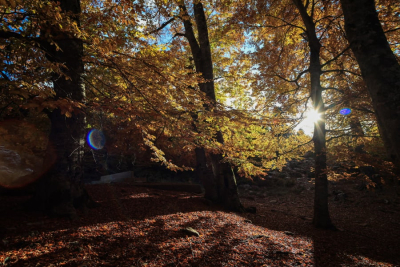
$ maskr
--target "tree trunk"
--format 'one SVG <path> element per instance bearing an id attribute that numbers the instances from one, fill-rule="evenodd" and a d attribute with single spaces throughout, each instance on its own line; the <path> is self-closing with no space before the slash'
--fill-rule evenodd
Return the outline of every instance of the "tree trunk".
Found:
<path id="1" fill-rule="evenodd" d="M 360 138 L 361 138 L 365 136 L 361 123 L 359 119 L 356 115 L 351 115 L 350 117 L 350 121 L 349 123 L 351 132 L 353 148 L 355 152 L 359 154 L 363 154 L 366 153 L 364 149 L 364 144 L 361 143 L 363 142 L 359 142 Z"/>
<path id="2" fill-rule="evenodd" d="M 44 167 L 47 171 L 43 178 L 39 181 L 37 191 L 32 202 L 41 209 L 54 215 L 61 216 L 76 217 L 76 213 L 75 208 L 86 206 L 92 201 L 83 186 L 81 180 L 83 169 L 81 164 L 83 157 L 83 148 L 85 140 L 85 116 L 82 111 L 76 110 L 68 117 L 61 113 L 59 108 L 47 113 L 51 122 L 51 128 L 48 146 L 44 163 Z M 83 42 L 73 37 L 67 32 L 62 32 L 55 27 L 51 27 L 50 29 L 53 36 L 61 36 L 56 41 L 60 49 L 58 51 L 55 46 L 48 43 L 42 45 L 46 53 L 47 58 L 53 62 L 62 63 L 66 66 L 62 68 L 63 76 L 54 74 L 52 79 L 54 90 L 56 94 L 55 99 L 66 98 L 78 102 L 83 102 L 85 97 L 85 90 L 81 78 L 84 68 L 82 59 L 83 53 Z M 79 0 L 60 0 L 60 6 L 63 12 L 72 12 L 71 18 L 79 24 L 79 16 L 81 12 Z"/>
<path id="3" fill-rule="evenodd" d="M 325 136 L 326 132 L 325 125 L 325 109 L 322 97 L 322 89 L 320 83 L 321 68 L 320 59 L 320 51 L 321 45 L 317 37 L 313 20 L 308 14 L 301 0 L 293 0 L 293 2 L 296 6 L 306 27 L 306 31 L 308 39 L 308 43 L 310 50 L 310 66 L 309 70 L 311 82 L 311 92 L 310 92 L 313 103 L 313 108 L 321 115 L 321 119 L 314 123 L 314 134 L 313 138 L 315 155 L 315 184 L 314 211 L 313 224 L 319 228 L 330 229 L 335 228 L 332 223 L 330 217 L 328 205 L 328 184 L 327 175 L 326 152 L 326 140 Z"/>
<path id="4" fill-rule="evenodd" d="M 212 172 L 206 162 L 206 151 L 202 148 L 196 149 L 197 170 L 205 188 L 205 197 L 215 202 L 223 204 L 226 208 L 237 211 L 243 211 L 243 207 L 240 201 L 237 189 L 236 179 L 229 164 L 222 162 L 223 158 L 221 154 L 214 154 L 210 156 L 211 162 Z M 199 84 L 200 90 L 205 93 L 212 102 L 216 105 L 212 59 L 208 33 L 208 28 L 203 6 L 200 1 L 194 1 L 193 6 L 195 19 L 198 32 L 198 39 L 196 39 L 190 19 L 184 2 L 181 0 L 179 6 L 185 17 L 183 21 L 185 29 L 185 36 L 189 42 L 195 64 L 196 70 L 202 77 L 205 81 Z M 221 132 L 217 132 L 217 141 L 223 144 L 224 141 Z M 213 106 L 206 106 L 207 109 L 211 109 Z"/>
<path id="5" fill-rule="evenodd" d="M 356 139 L 359 137 L 364 137 L 365 135 L 363 130 L 362 127 L 361 123 L 358 117 L 354 115 L 351 115 L 350 118 L 350 123 L 349 121 L 351 132 L 352 137 Z"/>
<path id="6" fill-rule="evenodd" d="M 325 121 L 325 109 L 322 97 L 322 89 L 320 85 L 320 79 L 321 67 L 319 59 L 319 54 L 320 46 L 318 41 L 318 46 L 314 47 L 310 42 L 310 50 L 311 55 L 310 60 L 311 92 L 314 109 L 321 115 L 321 119 L 314 123 L 314 134 L 313 138 L 315 155 L 315 185 L 314 208 L 314 213 L 313 222 L 316 227 L 325 229 L 334 228 L 330 218 L 328 203 L 328 184 L 327 175 L 326 152 L 326 141 L 325 134 L 326 136 Z"/>
<path id="7" fill-rule="evenodd" d="M 372 100 L 381 134 L 388 154 L 390 159 L 400 168 L 400 138 L 398 138 L 400 131 L 400 66 L 389 45 L 379 20 L 375 7 L 374 0 L 341 0 L 345 21 L 345 30 L 352 50 L 360 67 L 361 72 Z"/>
<path id="8" fill-rule="evenodd" d="M 201 147 L 197 147 L 195 150 L 196 160 L 196 172 L 198 179 L 202 184 L 204 188 L 205 192 L 205 198 L 215 202 L 218 202 L 218 194 L 217 185 L 212 172 L 208 167 L 207 163 L 207 159 L 205 149 Z"/>

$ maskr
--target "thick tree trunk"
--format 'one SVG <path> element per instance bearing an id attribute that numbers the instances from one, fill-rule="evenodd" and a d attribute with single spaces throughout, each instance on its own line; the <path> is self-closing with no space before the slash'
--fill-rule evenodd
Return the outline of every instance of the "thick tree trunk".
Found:
<path id="1" fill-rule="evenodd" d="M 400 140 L 399 136 L 400 130 L 400 66 L 389 45 L 379 20 L 375 7 L 374 0 L 341 0 L 345 21 L 345 30 L 352 50 L 360 67 L 362 75 L 372 100 L 381 134 L 384 141 L 387 152 L 391 160 L 400 168 Z"/>
<path id="2" fill-rule="evenodd" d="M 205 197 L 215 202 L 223 204 L 226 208 L 237 211 L 243 211 L 243 207 L 240 201 L 237 188 L 236 180 L 229 164 L 222 162 L 223 158 L 221 154 L 215 154 L 210 156 L 211 166 L 207 166 L 206 153 L 203 148 L 196 149 L 197 171 L 205 188 Z M 185 4 L 182 0 L 179 6 L 185 17 L 183 21 L 185 29 L 185 36 L 189 42 L 195 64 L 196 70 L 202 77 L 205 81 L 199 84 L 200 90 L 206 94 L 209 99 L 216 103 L 216 99 L 214 85 L 213 66 L 212 64 L 211 49 L 209 41 L 207 23 L 203 7 L 200 1 L 194 1 L 193 6 L 195 19 L 198 32 L 198 39 L 196 39 L 193 29 Z M 222 132 L 217 132 L 217 141 L 223 144 Z M 205 108 L 211 109 L 213 107 L 209 106 Z M 212 171 L 209 170 L 212 166 Z"/>
<path id="3" fill-rule="evenodd" d="M 245 210 L 240 200 L 237 187 L 236 178 L 232 166 L 228 163 L 223 161 L 223 156 L 220 154 L 214 154 L 211 156 L 212 160 L 214 177 L 216 177 L 218 191 L 219 201 L 232 210 L 241 212 Z M 223 136 L 221 132 L 217 132 L 217 141 L 223 144 L 224 142 Z"/>
<path id="4" fill-rule="evenodd" d="M 91 200 L 80 180 L 82 176 L 83 166 L 81 165 L 83 157 L 83 148 L 85 140 L 85 117 L 83 112 L 76 110 L 68 117 L 61 113 L 60 109 L 56 109 L 48 113 L 51 124 L 51 129 L 47 151 L 44 163 L 47 172 L 38 184 L 38 188 L 34 200 L 35 205 L 44 210 L 54 215 L 61 216 L 76 217 L 75 208 L 87 206 Z M 82 41 L 72 37 L 69 33 L 57 31 L 55 27 L 51 27 L 52 36 L 63 36 L 56 40 L 60 49 L 58 51 L 55 46 L 48 43 L 43 45 L 46 52 L 47 57 L 50 61 L 65 64 L 65 68 L 62 69 L 64 76 L 54 75 L 52 80 L 57 99 L 66 98 L 79 102 L 83 102 L 85 97 L 85 90 L 81 78 L 84 68 L 82 60 L 83 52 L 83 45 Z M 79 0 L 59 0 L 63 12 L 72 12 L 71 18 L 79 24 L 79 16 L 81 12 Z"/>
<path id="5" fill-rule="evenodd" d="M 204 188 L 205 192 L 205 198 L 210 200 L 214 202 L 218 202 L 218 194 L 217 185 L 212 172 L 208 167 L 207 163 L 207 159 L 205 149 L 201 147 L 199 147 L 195 149 L 196 161 L 196 172 L 198 179 L 202 184 Z"/>
<path id="6" fill-rule="evenodd" d="M 326 140 L 325 136 L 326 132 L 325 125 L 325 109 L 322 97 L 322 89 L 320 83 L 321 68 L 320 59 L 320 51 L 321 45 L 316 35 L 315 26 L 312 17 L 309 16 L 301 0 L 293 0 L 293 2 L 299 11 L 307 31 L 308 42 L 310 50 L 310 66 L 311 92 L 310 92 L 314 108 L 321 116 L 321 120 L 314 123 L 314 134 L 313 138 L 315 155 L 315 183 L 314 212 L 313 223 L 317 228 L 331 229 L 335 228 L 332 223 L 330 217 L 328 205 L 328 183 L 327 176 L 326 153 Z"/>

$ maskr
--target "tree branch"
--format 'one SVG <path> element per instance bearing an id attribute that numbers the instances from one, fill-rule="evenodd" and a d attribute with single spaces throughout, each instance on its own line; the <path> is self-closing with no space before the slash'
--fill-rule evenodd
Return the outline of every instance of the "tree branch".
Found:
<path id="1" fill-rule="evenodd" d="M 172 37 L 174 38 L 178 36 L 187 37 L 185 33 L 174 33 L 176 34 Z"/>
<path id="2" fill-rule="evenodd" d="M 301 147 L 311 143 L 313 141 L 312 137 L 308 142 L 304 143 L 301 144 L 297 146 L 292 149 L 287 151 L 283 151 L 282 153 L 279 153 L 279 156 L 285 155 L 290 153 L 300 148 Z M 276 159 L 277 159 L 277 157 L 273 158 Z"/>
<path id="3" fill-rule="evenodd" d="M 13 32 L 0 30 L 0 38 L 6 39 L 10 38 L 25 39 L 27 39 L 20 34 L 15 32 Z"/>
<path id="4" fill-rule="evenodd" d="M 399 30 L 400 30 L 400 27 L 395 28 L 391 29 L 390 29 L 384 32 L 385 33 L 393 32 Z"/>
<path id="5" fill-rule="evenodd" d="M 8 81 L 12 81 L 11 80 L 8 76 L 8 75 L 5 74 L 4 71 L 1 71 L 0 73 L 3 77 L 5 79 Z"/>
<path id="6" fill-rule="evenodd" d="M 294 83 L 298 84 L 297 83 L 298 81 L 305 73 L 309 72 L 309 68 L 301 72 L 297 75 L 296 79 L 292 80 L 290 80 L 278 74 L 276 74 L 274 75 L 281 79 L 287 82 Z"/>
<path id="7" fill-rule="evenodd" d="M 348 50 L 350 49 L 350 45 L 348 45 L 345 49 L 333 58 L 327 61 L 323 64 L 321 65 L 321 69 L 322 68 L 332 62 L 336 60 L 341 56 Z"/>
<path id="8" fill-rule="evenodd" d="M 175 17 L 172 18 L 162 24 L 161 26 L 154 30 L 149 32 L 148 34 L 152 34 L 157 32 L 161 30 L 167 26 L 175 20 Z"/>
<path id="9" fill-rule="evenodd" d="M 361 77 L 361 74 L 356 73 L 352 71 L 340 69 L 333 69 L 335 70 L 331 70 L 321 71 L 321 73 L 325 73 L 336 72 L 346 72 L 354 75 L 357 76 Z"/>
<path id="10" fill-rule="evenodd" d="M 306 31 L 306 29 L 302 28 L 304 27 L 298 26 L 287 21 L 281 18 L 271 15 L 265 15 L 268 17 L 274 18 L 283 22 L 287 24 L 284 26 L 290 26 L 303 30 L 305 33 Z"/>
<path id="11" fill-rule="evenodd" d="M 341 93 L 344 93 L 344 91 L 339 89 L 335 87 L 322 87 L 321 85 L 321 87 L 323 91 L 328 90 L 333 90 L 337 91 Z"/>
<path id="12" fill-rule="evenodd" d="M 0 31 L 0 38 L 3 39 L 15 38 L 17 39 L 29 41 L 34 41 L 38 43 L 38 44 L 42 44 L 43 42 L 40 38 L 34 37 L 26 37 L 18 33 L 14 32 L 7 31 L 1 30 Z"/>
<path id="13" fill-rule="evenodd" d="M 124 72 L 111 58 L 110 60 L 111 62 L 119 72 L 124 80 L 133 88 L 137 91 L 150 106 L 153 110 L 160 114 L 162 114 L 141 91 L 141 90 L 138 89 Z"/>

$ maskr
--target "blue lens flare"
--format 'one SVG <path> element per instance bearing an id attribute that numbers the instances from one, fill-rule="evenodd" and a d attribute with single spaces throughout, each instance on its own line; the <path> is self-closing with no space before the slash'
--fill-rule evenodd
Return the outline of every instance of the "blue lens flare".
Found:
<path id="1" fill-rule="evenodd" d="M 98 150 L 103 148 L 105 145 L 105 141 L 106 143 L 105 137 L 102 131 L 101 130 L 93 129 L 88 133 L 87 138 L 87 142 L 91 148 Z"/>
<path id="2" fill-rule="evenodd" d="M 349 108 L 344 108 L 340 110 L 340 114 L 343 115 L 348 115 L 353 111 Z"/>

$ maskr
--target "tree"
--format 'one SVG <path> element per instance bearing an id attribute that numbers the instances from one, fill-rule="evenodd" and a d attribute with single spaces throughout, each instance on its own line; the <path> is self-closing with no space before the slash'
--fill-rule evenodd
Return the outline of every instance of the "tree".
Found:
<path id="1" fill-rule="evenodd" d="M 400 101 L 400 65 L 393 53 L 383 30 L 375 8 L 375 0 L 357 0 L 353 1 L 345 0 L 341 0 L 342 7 L 345 20 L 345 30 L 353 52 L 360 67 L 361 72 L 369 93 L 371 97 L 382 137 L 389 157 L 400 168 L 400 141 L 398 137 L 400 130 L 400 117 L 399 113 Z"/>
<path id="2" fill-rule="evenodd" d="M 10 94 L 0 96 L 2 114 L 11 106 L 44 109 L 49 116 L 52 125 L 46 162 L 49 174 L 42 184 L 41 203 L 47 203 L 52 196 L 58 200 L 45 208 L 56 212 L 61 206 L 65 213 L 73 213 L 71 190 L 79 191 L 82 198 L 86 195 L 77 182 L 82 174 L 81 158 L 86 124 L 83 106 L 90 118 L 101 113 L 123 136 L 112 144 L 114 151 L 129 147 L 132 142 L 153 155 L 153 159 L 173 170 L 183 170 L 170 161 L 163 150 L 171 147 L 183 147 L 179 155 L 197 155 L 197 171 L 206 188 L 206 197 L 236 210 L 242 210 L 231 165 L 241 168 L 239 173 L 263 175 L 266 169 L 281 167 L 301 146 L 298 136 L 293 134 L 297 116 L 305 111 L 310 100 L 323 119 L 317 122 L 313 139 L 316 153 L 316 190 L 314 223 L 320 227 L 331 228 L 327 200 L 326 141 L 344 135 L 362 136 L 366 121 L 374 121 L 373 114 L 367 116 L 363 109 L 368 104 L 355 62 L 343 41 L 342 18 L 336 2 L 291 0 L 281 3 L 266 0 L 253 2 L 249 5 L 238 2 L 221 1 L 214 5 L 213 1 L 156 1 L 145 7 L 146 3 L 141 1 L 92 1 L 64 0 L 60 2 L 32 0 L 23 2 L 16 0 L 20 13 L 6 8 L 2 14 L 5 18 L 0 30 L 2 66 L 1 81 L 2 90 Z M 348 106 L 358 110 L 346 118 L 334 118 L 342 106 Z M 229 96 L 236 96 L 230 108 L 221 104 Z M 156 22 L 169 19 L 154 30 Z M 101 129 L 103 122 L 92 120 Z M 163 35 L 157 35 L 165 29 L 169 32 Z M 344 129 L 341 122 L 345 122 L 348 128 Z M 22 56 L 11 51 L 21 51 Z"/>
<path id="3" fill-rule="evenodd" d="M 80 184 L 83 173 L 82 161 L 83 157 L 83 148 L 85 141 L 85 116 L 82 110 L 78 109 L 72 110 L 73 114 L 69 112 L 62 114 L 60 109 L 56 109 L 48 113 L 51 123 L 51 128 L 45 164 L 52 161 L 51 158 L 57 157 L 57 160 L 50 166 L 43 185 L 45 192 L 38 190 L 37 195 L 43 194 L 45 203 L 51 203 L 49 208 L 53 209 L 53 212 L 63 215 L 66 212 L 70 216 L 74 216 L 74 210 L 72 206 L 77 207 L 83 205 L 87 205 L 89 199 L 85 196 L 81 184 Z M 54 75 L 52 78 L 55 94 L 55 99 L 67 98 L 78 103 L 83 103 L 85 100 L 85 90 L 82 79 L 84 69 L 83 60 L 83 40 L 69 32 L 63 32 L 55 25 L 53 25 L 43 31 L 50 30 L 49 35 L 53 36 L 57 36 L 56 44 L 44 43 L 44 48 L 47 57 L 51 62 L 55 62 L 63 64 L 61 77 Z M 79 28 L 80 22 L 80 15 L 81 11 L 80 0 L 65 0 L 59 2 L 61 12 L 71 20 L 71 24 Z M 75 195 L 75 190 L 80 192 Z"/>
<path id="4" fill-rule="evenodd" d="M 314 224 L 318 227 L 333 228 L 328 209 L 328 190 L 326 154 L 326 124 L 328 118 L 336 118 L 332 115 L 343 102 L 343 93 L 341 98 L 339 92 L 343 92 L 340 87 L 346 83 L 336 82 L 337 73 L 354 73 L 351 68 L 351 59 L 348 55 L 345 43 L 341 42 L 340 14 L 336 11 L 334 3 L 323 1 L 290 1 L 277 3 L 272 1 L 257 1 L 257 4 L 243 6 L 236 17 L 239 23 L 247 27 L 253 39 L 255 61 L 260 78 L 252 89 L 267 98 L 266 106 L 278 103 L 280 109 L 290 116 L 296 117 L 306 109 L 310 98 L 313 103 L 313 107 L 322 119 L 315 122 L 313 139 L 315 152 L 315 183 Z M 345 69 L 338 67 L 344 62 Z M 324 103 L 323 96 L 328 103 Z"/>
<path id="5" fill-rule="evenodd" d="M 51 73 L 57 71 L 58 66 L 49 62 L 40 46 L 42 40 L 38 36 L 38 26 L 36 22 L 40 20 L 51 21 L 55 19 L 49 15 L 52 12 L 46 12 L 53 6 L 42 3 L 40 7 L 37 1 L 23 1 L 11 1 L 6 5 L 0 5 L 0 48 L 1 68 L 0 79 L 1 93 L 0 100 L 2 107 L 0 114 L 3 118 L 9 116 L 11 112 L 15 113 L 26 109 L 34 101 L 38 102 L 52 96 L 52 92 L 51 85 L 43 82 L 50 77 Z"/>
<path id="6" fill-rule="evenodd" d="M 314 124 L 314 134 L 313 138 L 315 155 L 315 185 L 314 208 L 314 213 L 313 222 L 316 227 L 325 228 L 334 228 L 330 218 L 328 204 L 328 182 L 327 177 L 326 152 L 326 143 L 325 112 L 325 108 L 322 96 L 322 90 L 320 78 L 322 67 L 320 61 L 320 51 L 321 45 L 316 33 L 316 30 L 312 15 L 310 16 L 307 11 L 307 6 L 304 6 L 302 0 L 293 0 L 293 2 L 296 6 L 306 28 L 306 32 L 310 53 L 310 65 L 309 69 L 311 86 L 310 92 L 313 103 L 314 110 L 321 114 L 321 120 L 316 121 Z M 314 11 L 314 3 L 313 1 L 311 15 Z"/>
<path id="7" fill-rule="evenodd" d="M 88 46 L 86 50 L 90 56 L 86 58 L 90 69 L 84 77 L 91 82 L 87 86 L 90 97 L 87 106 L 104 111 L 117 126 L 122 122 L 124 132 L 136 132 L 145 137 L 145 142 L 153 151 L 153 160 L 158 161 L 175 171 L 181 169 L 166 159 L 164 148 L 170 146 L 172 139 L 175 146 L 184 148 L 180 155 L 191 156 L 191 151 L 205 148 L 206 152 L 202 154 L 203 158 L 210 160 L 210 153 L 224 153 L 224 160 L 233 163 L 240 168 L 241 174 L 262 174 L 261 167 L 268 168 L 276 163 L 275 155 L 276 147 L 269 142 L 263 146 L 259 143 L 269 138 L 258 133 L 251 138 L 253 144 L 258 142 L 258 147 L 267 147 L 265 151 L 250 151 L 250 145 L 243 154 L 244 147 L 237 146 L 238 142 L 223 145 L 215 138 L 219 132 L 226 138 L 231 138 L 234 131 L 238 138 L 241 134 L 236 130 L 260 122 L 260 118 L 249 112 L 231 111 L 225 110 L 221 103 L 221 93 L 210 96 L 201 90 L 203 83 L 207 85 L 212 82 L 193 71 L 194 67 L 188 67 L 188 58 L 195 59 L 183 38 L 175 38 L 186 34 L 181 33 L 185 28 L 176 5 L 172 2 L 166 4 L 162 0 L 156 10 L 154 6 L 144 8 L 145 12 L 141 12 L 141 21 L 146 21 L 143 31 L 137 31 L 138 24 L 132 23 L 136 19 L 134 15 L 128 20 L 119 18 L 120 11 L 127 15 L 132 14 L 126 6 L 108 2 L 90 9 L 97 9 L 103 25 L 108 27 L 91 27 L 87 28 L 93 46 Z M 235 30 L 229 30 L 230 24 L 222 20 L 220 14 L 226 15 L 231 13 L 218 9 L 215 16 L 207 15 L 207 19 L 214 26 L 209 33 L 212 38 L 209 42 L 213 59 L 212 63 L 213 73 L 223 77 L 227 85 L 220 83 L 217 90 L 224 86 L 224 93 L 233 86 L 228 82 L 238 80 L 237 68 L 228 65 L 241 50 L 229 49 L 233 43 L 237 45 L 238 34 L 231 36 Z M 251 154 L 263 154 L 263 166 L 256 167 L 247 161 Z M 154 17 L 158 18 L 159 14 L 169 19 L 155 30 Z M 206 190 L 218 200 L 218 187 L 209 183 L 210 187 Z M 188 9 L 195 34 L 197 25 L 193 19 L 194 10 L 191 5 Z M 209 174 L 200 176 L 213 179 L 212 168 L 203 168 Z M 216 22 L 226 25 L 229 31 L 217 26 Z M 198 116 L 196 120 L 196 132 L 193 127 L 193 115 Z M 167 34 L 159 36 L 163 29 L 170 30 Z M 163 140 L 168 140 L 168 144 L 159 144 Z M 228 74 L 232 79 L 225 79 L 224 74 Z M 153 33 L 157 33 L 156 43 L 154 40 Z M 94 15 L 88 21 L 97 20 Z M 246 88 L 246 84 L 242 85 L 236 87 Z M 133 135 L 119 137 L 126 139 Z M 280 165 L 284 161 L 280 156 Z M 205 165 L 205 160 L 198 160 Z M 274 136 L 271 131 L 268 136 Z M 222 43 L 228 45 L 218 46 Z M 207 12 L 208 8 L 202 8 Z M 171 42 L 165 41 L 171 38 Z M 228 51 L 224 50 L 228 46 Z"/>
<path id="8" fill-rule="evenodd" d="M 202 76 L 203 81 L 199 83 L 200 90 L 206 94 L 211 103 L 205 107 L 210 110 L 216 107 L 216 99 L 214 85 L 213 62 L 212 64 L 211 50 L 208 31 L 207 22 L 203 6 L 201 1 L 193 2 L 194 15 L 198 34 L 198 38 L 196 39 L 191 21 L 184 2 L 180 0 L 179 5 L 185 30 L 185 36 L 189 43 L 195 64 L 196 72 Z M 227 162 L 223 163 L 223 156 L 219 153 L 211 154 L 212 172 L 214 179 L 210 179 L 211 174 L 207 163 L 206 151 L 200 146 L 196 151 L 197 166 L 196 170 L 200 175 L 200 179 L 204 184 L 206 191 L 205 197 L 217 202 L 222 203 L 228 208 L 239 211 L 243 210 L 238 194 L 235 176 L 231 167 Z M 216 136 L 216 140 L 223 145 L 224 141 L 221 131 L 217 131 Z"/>
<path id="9" fill-rule="evenodd" d="M 85 90 L 82 79 L 84 68 L 82 59 L 83 55 L 83 42 L 78 34 L 79 30 L 81 9 L 79 0 L 61 0 L 57 6 L 54 2 L 45 3 L 53 6 L 59 16 L 67 21 L 71 28 L 75 28 L 77 31 L 63 30 L 61 25 L 48 21 L 41 21 L 40 41 L 40 48 L 44 51 L 47 58 L 50 62 L 61 65 L 59 73 L 53 73 L 51 80 L 55 94 L 54 101 L 60 101 L 67 100 L 69 106 L 67 110 L 57 108 L 46 111 L 51 123 L 51 127 L 46 155 L 44 159 L 44 167 L 47 171 L 40 181 L 32 203 L 52 214 L 62 216 L 76 217 L 75 207 L 87 207 L 90 199 L 81 182 L 83 171 L 82 162 L 85 139 L 85 115 L 81 107 L 85 100 Z"/>

